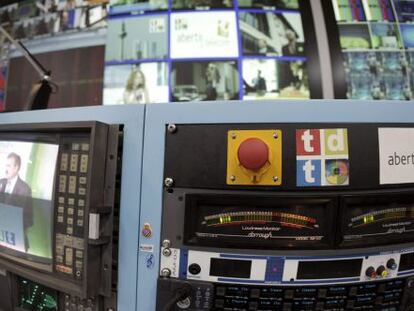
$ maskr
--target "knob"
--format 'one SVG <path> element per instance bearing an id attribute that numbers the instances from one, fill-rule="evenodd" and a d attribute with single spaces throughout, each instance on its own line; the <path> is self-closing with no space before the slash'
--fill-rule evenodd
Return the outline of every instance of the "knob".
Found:
<path id="1" fill-rule="evenodd" d="M 256 171 L 263 167 L 267 163 L 269 156 L 269 149 L 266 143 L 262 140 L 258 138 L 248 138 L 241 143 L 238 149 L 238 158 L 241 165 L 247 169 L 251 170 Z"/>
<path id="2" fill-rule="evenodd" d="M 200 273 L 201 272 L 201 268 L 198 264 L 194 263 L 192 264 L 190 264 L 188 269 L 191 274 L 196 275 Z"/>
<path id="3" fill-rule="evenodd" d="M 371 266 L 367 268 L 365 273 L 367 277 L 371 278 L 375 278 L 376 276 L 377 275 L 374 267 Z"/>
<path id="4" fill-rule="evenodd" d="M 377 275 L 378 275 L 384 278 L 384 277 L 388 276 L 388 272 L 384 266 L 382 265 L 378 267 L 376 271 Z"/>
<path id="5" fill-rule="evenodd" d="M 191 305 L 191 299 L 188 297 L 184 298 L 186 299 L 181 300 L 175 304 L 181 309 L 188 309 Z"/>
<path id="6" fill-rule="evenodd" d="M 397 267 L 397 263 L 396 265 L 395 259 L 392 258 L 388 260 L 386 266 L 387 268 L 391 270 L 395 270 Z"/>

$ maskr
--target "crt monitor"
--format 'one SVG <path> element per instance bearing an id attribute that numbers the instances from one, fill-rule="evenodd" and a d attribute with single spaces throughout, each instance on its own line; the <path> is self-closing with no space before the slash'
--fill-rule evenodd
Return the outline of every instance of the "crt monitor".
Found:
<path id="1" fill-rule="evenodd" d="M 113 236 L 116 225 L 114 219 L 114 209 L 118 146 L 119 126 L 92 121 L 88 122 L 0 125 L 0 269 L 4 269 L 10 276 L 10 283 L 22 288 L 20 280 L 24 279 L 40 287 L 50 288 L 56 291 L 56 302 L 59 306 L 68 297 L 83 306 L 83 301 L 92 301 L 97 304 L 105 297 L 112 297 L 117 278 L 113 278 L 113 259 L 116 255 L 116 246 L 113 242 Z"/>

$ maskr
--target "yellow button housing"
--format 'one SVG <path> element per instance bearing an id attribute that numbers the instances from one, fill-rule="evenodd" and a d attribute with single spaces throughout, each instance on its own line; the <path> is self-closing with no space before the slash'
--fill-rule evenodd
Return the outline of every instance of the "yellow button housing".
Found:
<path id="1" fill-rule="evenodd" d="M 263 186 L 278 186 L 282 184 L 282 130 L 269 129 L 271 130 L 234 130 L 228 131 L 227 165 L 227 170 L 226 183 L 229 185 L 240 185 Z M 268 161 L 263 167 L 258 170 L 251 170 L 246 168 L 241 165 L 238 156 L 238 151 L 241 143 L 250 138 L 257 138 L 263 141 L 269 147 Z"/>

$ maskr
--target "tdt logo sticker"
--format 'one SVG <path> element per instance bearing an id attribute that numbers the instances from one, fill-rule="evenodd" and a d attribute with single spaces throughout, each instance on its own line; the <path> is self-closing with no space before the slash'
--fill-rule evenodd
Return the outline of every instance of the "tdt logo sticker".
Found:
<path id="1" fill-rule="evenodd" d="M 348 140 L 347 129 L 297 129 L 296 134 L 297 176 L 297 186 L 305 187 L 306 186 L 340 186 L 349 185 L 349 163 Z"/>

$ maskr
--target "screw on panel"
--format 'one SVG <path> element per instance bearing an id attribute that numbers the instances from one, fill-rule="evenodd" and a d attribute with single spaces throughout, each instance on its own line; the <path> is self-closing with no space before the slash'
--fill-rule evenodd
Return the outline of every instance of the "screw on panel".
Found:
<path id="1" fill-rule="evenodd" d="M 236 139 L 237 137 L 236 133 L 232 133 L 231 136 L 232 139 Z"/>
<path id="2" fill-rule="evenodd" d="M 231 177 L 230 175 L 230 180 L 234 182 L 236 180 L 236 176 L 232 175 Z"/>
<path id="3" fill-rule="evenodd" d="M 164 180 L 164 185 L 167 187 L 172 187 L 174 183 L 174 180 L 172 178 L 168 177 Z"/>
<path id="4" fill-rule="evenodd" d="M 170 240 L 166 239 L 164 240 L 163 240 L 162 245 L 164 248 L 168 248 L 172 245 L 171 244 Z"/>
<path id="5" fill-rule="evenodd" d="M 162 253 L 165 257 L 169 257 L 171 254 L 171 250 L 168 248 L 164 248 L 162 252 Z"/>
<path id="6" fill-rule="evenodd" d="M 162 277 L 166 277 L 166 278 L 170 277 L 171 273 L 171 270 L 167 268 L 163 268 L 161 271 L 161 275 Z"/>
<path id="7" fill-rule="evenodd" d="M 174 124 L 168 124 L 167 128 L 168 132 L 173 133 L 175 133 L 177 130 L 177 126 Z"/>
<path id="8" fill-rule="evenodd" d="M 276 176 L 275 176 L 271 179 L 275 182 L 276 182 L 280 179 Z"/>
<path id="9" fill-rule="evenodd" d="M 273 136 L 274 139 L 277 139 L 278 138 L 278 134 L 276 133 L 274 133 Z"/>

